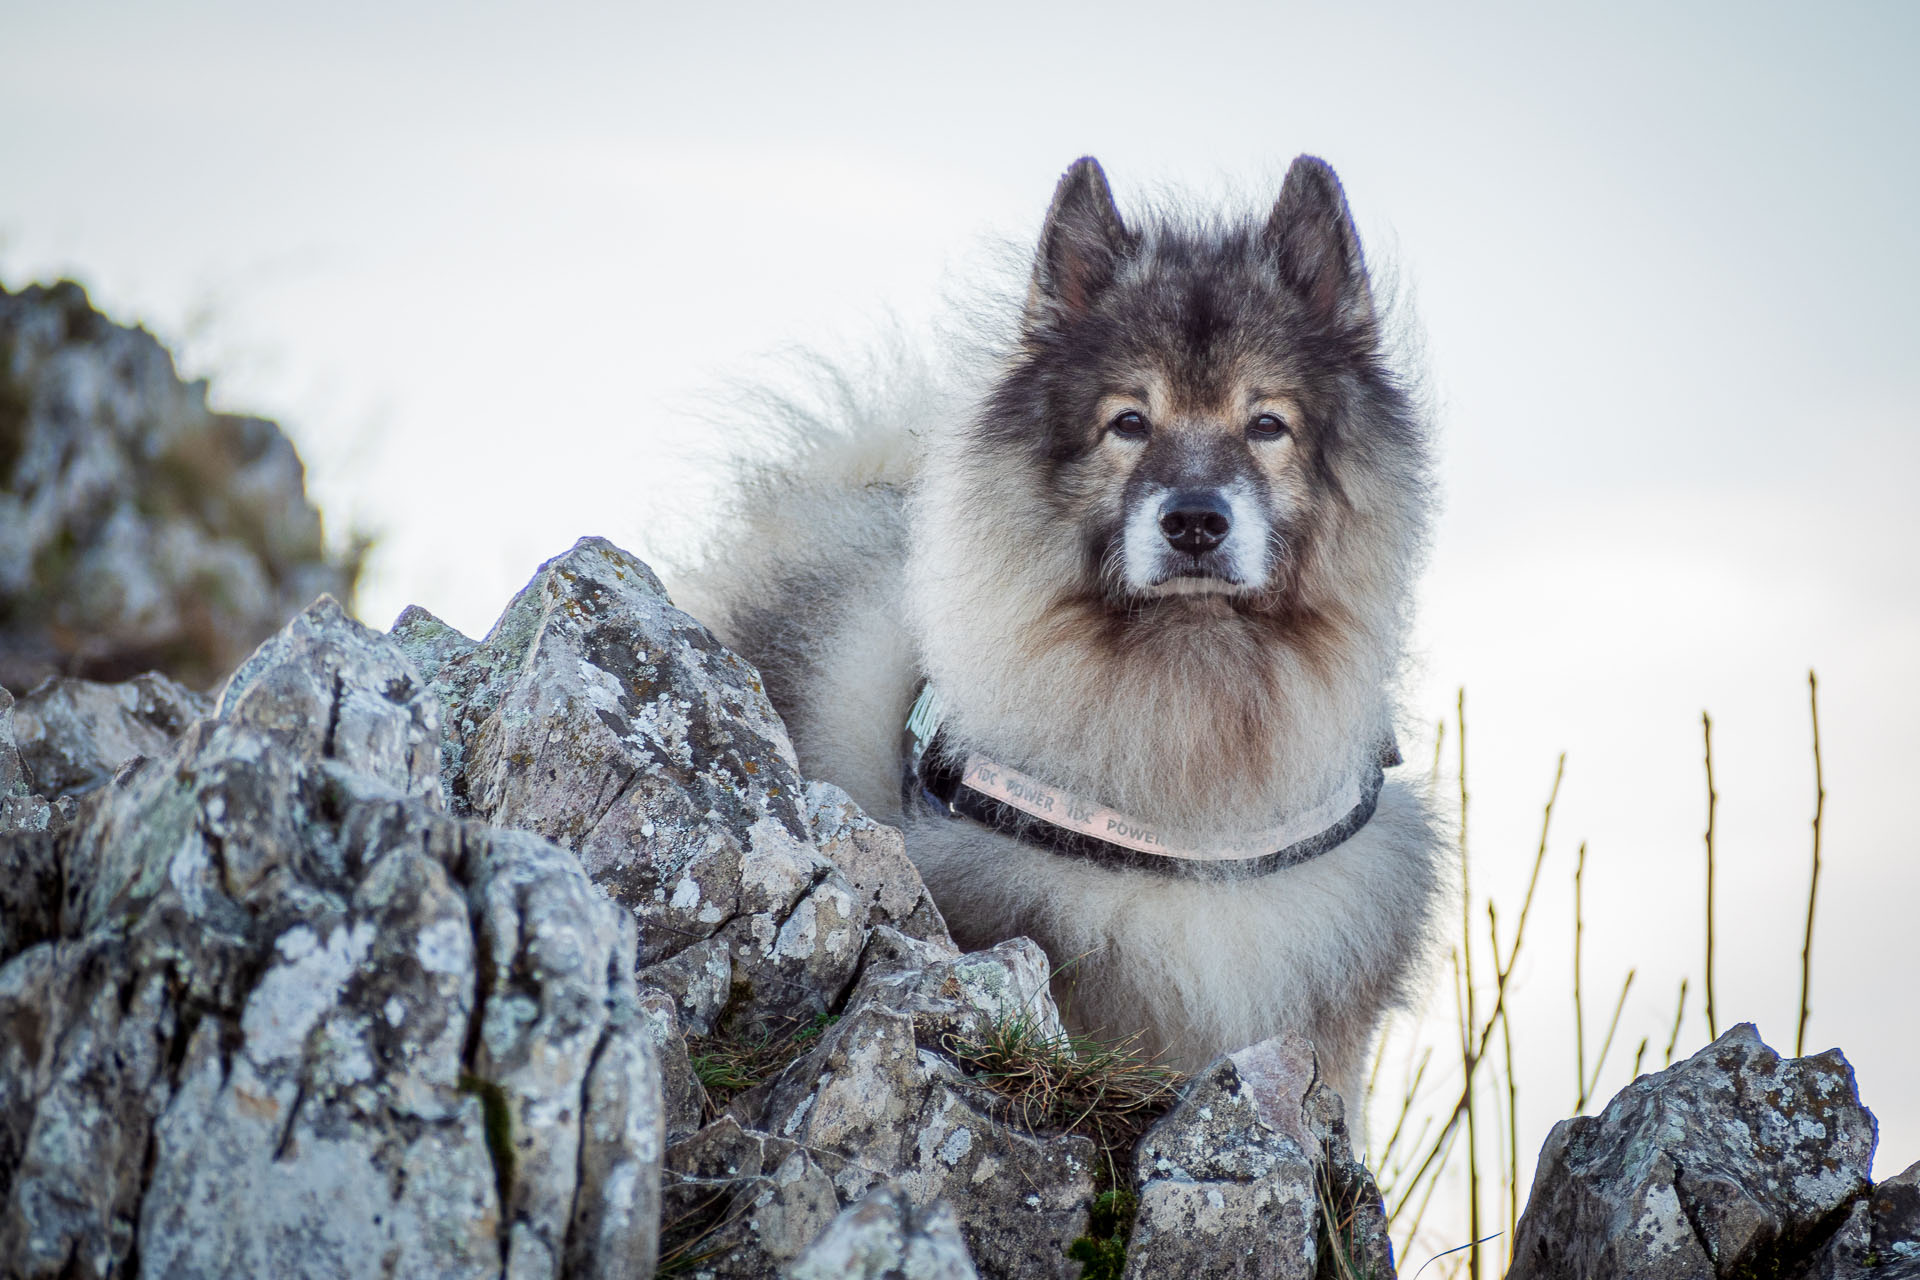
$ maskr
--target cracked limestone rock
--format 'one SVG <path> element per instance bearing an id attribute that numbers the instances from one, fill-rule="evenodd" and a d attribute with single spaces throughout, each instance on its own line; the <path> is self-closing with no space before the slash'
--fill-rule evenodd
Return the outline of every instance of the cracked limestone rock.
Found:
<path id="1" fill-rule="evenodd" d="M 790 1280 L 976 1280 L 977 1274 L 962 1242 L 956 1216 L 944 1200 L 921 1209 L 903 1189 L 892 1185 L 876 1190 L 840 1214 L 787 1272 Z"/>
<path id="2" fill-rule="evenodd" d="M 349 600 L 359 569 L 357 549 L 338 556 L 325 548 L 320 515 L 305 495 L 303 466 L 290 442 L 273 422 L 209 410 L 206 382 L 182 383 L 166 350 L 145 330 L 116 325 L 95 310 L 78 284 L 0 291 L 0 684 L 22 693 L 52 674 L 116 680 L 153 667 L 196 687 L 208 687 L 305 604 L 324 592 Z"/>
<path id="3" fill-rule="evenodd" d="M 89 794 L 67 830 L 31 837 L 57 865 L 60 901 L 43 912 L 43 934 L 0 959 L 0 1254 L 12 1276 L 107 1276 L 137 1259 L 141 1275 L 649 1276 L 653 1267 L 661 1135 L 658 1066 L 638 1013 L 632 920 L 595 892 L 569 854 L 529 833 L 493 830 L 440 813 L 437 703 L 399 649 L 323 600 L 262 647 L 225 688 L 217 713 Z M 26 837 L 0 835 L 0 854 Z"/>
<path id="4" fill-rule="evenodd" d="M 1858 1098 L 1851 1067 L 1837 1050 L 1797 1059 L 1782 1058 L 1761 1042 L 1752 1024 L 1740 1024 L 1685 1062 L 1633 1082 L 1596 1117 L 1575 1117 L 1555 1125 L 1541 1153 L 1529 1201 L 1519 1225 L 1511 1277 L 1633 1277 L 1637 1280 L 1792 1273 L 1843 1224 L 1855 1204 L 1867 1195 L 1876 1124 Z"/>
<path id="5" fill-rule="evenodd" d="M 1223 1057 L 1189 1083 L 1177 1107 L 1147 1130 L 1135 1153 L 1135 1179 L 1139 1202 L 1124 1273 L 1130 1280 L 1188 1280 L 1191 1276 L 1311 1279 L 1320 1274 L 1361 1274 L 1386 1280 L 1394 1274 L 1382 1200 L 1366 1170 L 1353 1157 L 1339 1096 L 1319 1081 L 1312 1046 L 1290 1032 Z M 1341 1251 L 1347 1271 L 1329 1267 L 1328 1248 Z"/>
<path id="6" fill-rule="evenodd" d="M 14 737 L 36 792 L 50 799 L 81 795 L 108 782 L 121 767 L 136 758 L 160 754 L 194 720 L 209 713 L 210 699 L 159 673 L 150 672 L 123 683 L 107 684 L 72 678 L 48 679 L 16 702 Z"/>
<path id="7" fill-rule="evenodd" d="M 589 876 L 640 922 L 642 982 L 670 993 L 684 1034 L 741 1033 L 829 1010 L 851 983 L 871 923 L 884 923 L 945 944 L 946 930 L 894 832 L 869 820 L 836 789 L 802 781 L 787 736 L 752 667 L 671 603 L 649 568 L 604 540 L 590 537 L 542 567 L 482 642 L 471 641 L 416 607 L 403 613 L 392 631 L 446 708 L 441 777 L 451 811 L 538 833 L 577 853 Z"/>
<path id="8" fill-rule="evenodd" d="M 1790 1273 L 1793 1280 L 1920 1280 L 1920 1162 L 1875 1186 L 1870 1195 L 1857 1200 L 1834 1236 L 1803 1268 Z"/>
<path id="9" fill-rule="evenodd" d="M 1038 946 L 1022 938 L 965 956 L 882 927 L 875 929 L 862 977 L 840 1020 L 822 1034 L 817 1046 L 766 1085 L 734 1101 L 732 1112 L 776 1141 L 796 1144 L 844 1208 L 884 1181 L 923 1208 L 943 1198 L 954 1207 L 971 1257 L 984 1277 L 1076 1277 L 1080 1266 L 1066 1258 L 1066 1246 L 1086 1229 L 1093 1191 L 1094 1144 L 1082 1135 L 1032 1133 L 1015 1118 L 1016 1104 L 969 1075 L 957 1051 L 968 1041 L 982 1041 L 995 1020 L 1030 1019 L 1038 1036 L 1062 1034 L 1048 987 L 1050 965 Z M 784 1265 L 793 1255 L 782 1256 L 761 1239 L 771 1259 Z M 784 1200 L 777 1188 L 769 1204 Z"/>

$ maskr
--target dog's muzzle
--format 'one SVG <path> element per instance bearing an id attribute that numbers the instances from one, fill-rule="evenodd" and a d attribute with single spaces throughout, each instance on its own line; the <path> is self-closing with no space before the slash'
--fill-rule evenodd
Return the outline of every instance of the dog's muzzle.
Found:
<path id="1" fill-rule="evenodd" d="M 1232 527 L 1232 512 L 1226 501 L 1216 490 L 1177 490 L 1165 499 L 1160 508 L 1158 525 L 1168 544 L 1176 550 L 1198 556 L 1215 549 L 1228 537 Z"/>

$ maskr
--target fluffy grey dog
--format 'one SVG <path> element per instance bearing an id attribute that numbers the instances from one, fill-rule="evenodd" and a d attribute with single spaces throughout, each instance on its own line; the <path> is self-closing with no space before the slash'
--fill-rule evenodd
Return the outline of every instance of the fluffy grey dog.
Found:
<path id="1" fill-rule="evenodd" d="M 1184 1068 L 1291 1027 L 1310 1038 L 1332 1083 L 1351 1094 L 1384 1011 L 1406 996 L 1438 904 L 1446 859 L 1417 784 L 1392 775 L 1394 698 L 1431 499 L 1427 426 L 1393 354 L 1342 190 L 1327 164 L 1300 157 L 1265 219 L 1121 218 L 1098 163 L 1083 158 L 1061 178 L 1038 245 L 1026 302 L 992 367 L 936 381 L 973 389 L 942 393 L 925 380 L 899 376 L 813 433 L 796 459 L 750 480 L 724 546 L 683 594 L 761 673 L 809 775 L 838 782 L 870 811 L 905 826 L 909 850 L 963 946 L 1028 935 L 1047 947 L 1070 1022 L 1111 1037 L 1143 1031 L 1152 1048 Z"/>

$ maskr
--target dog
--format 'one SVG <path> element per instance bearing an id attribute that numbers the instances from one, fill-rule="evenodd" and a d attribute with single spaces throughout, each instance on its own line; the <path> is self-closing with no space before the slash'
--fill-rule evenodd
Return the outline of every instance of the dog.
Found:
<path id="1" fill-rule="evenodd" d="M 1446 890 L 1449 855 L 1420 782 L 1393 773 L 1395 701 L 1432 504 L 1429 424 L 1371 279 L 1339 179 L 1322 160 L 1297 158 L 1265 216 L 1121 215 L 1099 163 L 1080 159 L 1060 178 L 1006 342 L 985 360 L 964 355 L 948 370 L 895 372 L 845 394 L 836 411 L 801 421 L 796 455 L 750 469 L 719 550 L 693 584 L 691 605 L 758 668 L 808 775 L 838 783 L 872 814 L 903 825 L 909 851 L 960 944 L 973 949 L 1025 934 L 1048 950 L 1068 1025 L 1112 1039 L 1140 1033 L 1149 1052 L 1186 1071 L 1290 1027 L 1313 1041 L 1324 1076 L 1353 1100 L 1384 1012 L 1409 998 Z"/>

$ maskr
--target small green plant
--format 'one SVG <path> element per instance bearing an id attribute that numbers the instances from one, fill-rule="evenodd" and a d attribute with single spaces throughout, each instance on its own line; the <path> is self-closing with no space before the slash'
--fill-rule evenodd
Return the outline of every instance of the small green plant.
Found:
<path id="1" fill-rule="evenodd" d="M 1088 1234 L 1075 1239 L 1066 1248 L 1068 1258 L 1083 1264 L 1081 1280 L 1119 1280 L 1124 1270 L 1127 1244 L 1138 1207 L 1137 1195 L 1127 1190 L 1110 1189 L 1097 1196 L 1092 1206 Z"/>
<path id="2" fill-rule="evenodd" d="M 1008 1100 L 1008 1119 L 1029 1131 L 1062 1131 L 1082 1134 L 1094 1140 L 1101 1156 L 1088 1232 L 1067 1245 L 1067 1257 L 1082 1264 L 1082 1280 L 1119 1280 L 1138 1205 L 1136 1194 L 1122 1186 L 1119 1170 L 1131 1167 L 1132 1150 L 1147 1127 L 1173 1105 L 1185 1076 L 1141 1051 L 1139 1034 L 1113 1041 L 1054 1029 L 1026 1010 L 993 1018 L 978 1035 L 947 1034 L 941 1044 L 973 1077 Z"/>

